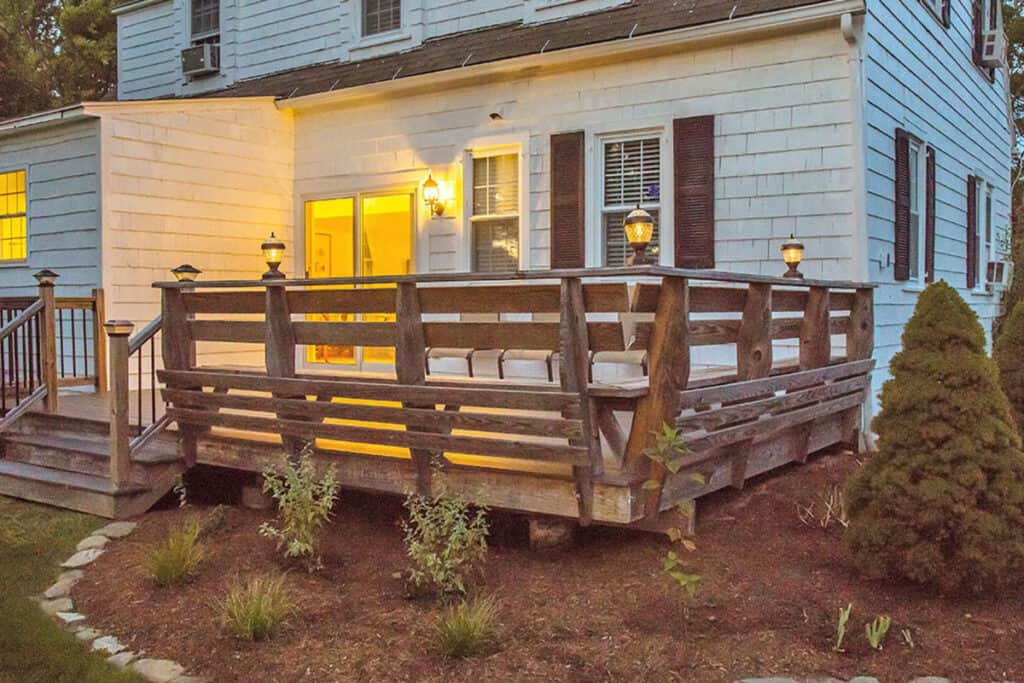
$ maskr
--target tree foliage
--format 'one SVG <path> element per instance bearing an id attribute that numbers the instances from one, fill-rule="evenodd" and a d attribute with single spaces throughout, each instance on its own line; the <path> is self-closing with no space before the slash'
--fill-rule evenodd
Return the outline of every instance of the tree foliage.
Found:
<path id="1" fill-rule="evenodd" d="M 917 307 L 903 334 L 903 347 L 890 363 L 891 376 L 881 392 L 881 411 L 872 425 L 879 436 L 879 449 L 850 480 L 846 492 L 850 521 L 846 540 L 856 566 L 871 577 L 901 577 L 937 587 L 943 591 L 982 591 L 1017 579 L 1024 564 L 1024 453 L 995 364 L 985 353 L 985 334 L 974 312 L 945 281 L 930 285 L 919 297 Z"/>
<path id="2" fill-rule="evenodd" d="M 116 20 L 111 11 L 112 0 L 0 0 L 0 119 L 12 117 L 86 100 L 102 98 L 116 81 Z"/>
<path id="3" fill-rule="evenodd" d="M 993 357 L 999 368 L 1001 385 L 1010 402 L 1018 429 L 1024 428 L 1024 301 L 1020 301 L 1015 306 L 1002 327 L 1001 333 L 994 345 Z"/>

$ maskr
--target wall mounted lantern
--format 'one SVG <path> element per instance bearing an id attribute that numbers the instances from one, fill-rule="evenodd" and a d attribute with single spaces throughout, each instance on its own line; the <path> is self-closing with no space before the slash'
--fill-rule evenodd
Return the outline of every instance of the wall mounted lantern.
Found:
<path id="1" fill-rule="evenodd" d="M 286 276 L 279 271 L 285 249 L 284 243 L 271 232 L 270 236 L 262 243 L 261 248 L 268 270 L 263 274 L 262 279 L 266 280 L 275 279 L 282 279 Z"/>
<path id="2" fill-rule="evenodd" d="M 789 269 L 783 276 L 789 278 L 802 278 L 805 276 L 797 270 L 802 260 L 804 252 L 804 245 L 795 239 L 792 233 L 787 241 L 783 243 L 781 247 L 783 258 Z"/>
<path id="3" fill-rule="evenodd" d="M 639 206 L 628 214 L 624 222 L 624 228 L 627 239 L 634 252 L 627 260 L 627 265 L 650 265 L 652 261 L 647 254 L 647 247 L 653 237 L 654 223 L 652 216 Z"/>
<path id="4" fill-rule="evenodd" d="M 428 172 L 428 178 L 423 182 L 422 189 L 423 200 L 434 216 L 442 216 L 445 210 L 444 200 L 441 196 L 441 189 L 439 183 L 431 177 L 433 175 Z"/>
<path id="5" fill-rule="evenodd" d="M 201 273 L 202 271 L 189 264 L 183 264 L 171 270 L 171 271 L 175 278 L 179 282 L 194 282 Z"/>
<path id="6" fill-rule="evenodd" d="M 57 273 L 49 269 L 42 269 L 34 274 L 34 277 L 40 286 L 54 286 L 57 278 L 59 277 Z"/>

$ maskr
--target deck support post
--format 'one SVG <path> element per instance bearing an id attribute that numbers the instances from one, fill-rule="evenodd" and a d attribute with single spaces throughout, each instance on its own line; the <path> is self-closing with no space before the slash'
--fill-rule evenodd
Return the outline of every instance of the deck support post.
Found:
<path id="1" fill-rule="evenodd" d="M 102 288 L 92 289 L 93 309 L 93 331 L 94 345 L 93 354 L 94 358 L 95 388 L 98 394 L 106 394 L 109 388 L 108 365 L 108 353 L 107 336 L 104 331 L 104 325 L 106 318 L 105 294 Z"/>
<path id="2" fill-rule="evenodd" d="M 110 461 L 109 466 L 110 480 L 115 488 L 121 488 L 129 482 L 131 466 L 131 451 L 129 431 L 130 416 L 129 405 L 129 338 L 134 328 L 134 324 L 122 322 L 109 322 L 104 325 L 104 333 L 109 340 L 112 374 L 111 378 L 109 435 L 110 439 Z"/>
<path id="3" fill-rule="evenodd" d="M 648 472 L 647 480 L 657 482 L 658 487 L 648 490 L 644 506 L 645 518 L 654 519 L 660 511 L 662 492 L 667 473 L 664 467 L 646 457 L 645 452 L 654 442 L 654 434 L 661 431 L 663 424 L 674 425 L 680 410 L 680 394 L 687 386 L 690 370 L 689 327 L 689 294 L 688 281 L 683 277 L 665 276 L 658 297 L 654 322 L 649 345 L 649 392 L 637 404 L 626 448 L 625 470 L 633 473 Z"/>
<path id="4" fill-rule="evenodd" d="M 850 321 L 847 333 L 847 361 L 868 359 L 872 357 L 874 348 L 873 294 L 874 290 L 870 288 L 860 288 L 855 291 L 853 304 L 850 313 Z"/>
<path id="5" fill-rule="evenodd" d="M 809 370 L 823 367 L 829 364 L 831 360 L 830 314 L 830 300 L 829 289 L 825 287 L 811 287 L 807 295 L 807 300 L 800 332 L 799 365 L 800 370 Z"/>
<path id="6" fill-rule="evenodd" d="M 396 299 L 396 336 L 395 369 L 398 382 L 404 385 L 424 385 L 426 381 L 426 344 L 420 306 L 418 290 L 415 283 L 401 282 L 397 284 Z M 416 470 L 417 493 L 422 496 L 432 496 L 432 469 L 435 458 L 439 461 L 443 454 L 420 449 L 411 449 L 411 454 Z M 403 403 L 404 408 L 436 408 L 431 406 Z"/>
<path id="7" fill-rule="evenodd" d="M 41 279 L 39 283 L 39 298 L 43 305 L 40 318 L 40 327 L 38 331 L 40 342 L 39 348 L 40 358 L 41 381 L 46 387 L 46 394 L 44 400 L 44 407 L 47 412 L 54 414 L 58 412 L 58 396 L 59 386 L 57 365 L 56 322 L 56 311 L 55 288 L 53 279 Z"/>
<path id="8" fill-rule="evenodd" d="M 770 375 L 773 362 L 772 329 L 772 290 L 770 284 L 758 283 L 750 283 L 747 289 L 746 298 L 737 340 L 737 380 L 744 381 L 764 378 Z M 749 439 L 736 444 L 731 455 L 730 485 L 736 489 L 742 489 L 746 479 L 750 452 L 754 444 L 753 440 Z"/>
<path id="9" fill-rule="evenodd" d="M 163 365 L 166 370 L 192 370 L 196 363 L 196 344 L 189 324 L 190 316 L 187 311 L 183 297 L 183 290 L 176 288 L 163 288 L 161 301 L 162 339 L 161 348 Z M 195 464 L 197 457 L 197 437 L 201 430 L 197 426 L 179 424 L 179 447 L 185 466 L 190 467 Z M 140 391 L 142 390 L 140 377 Z"/>
<path id="10" fill-rule="evenodd" d="M 579 506 L 579 525 L 588 526 L 593 521 L 593 496 L 594 478 L 603 474 L 603 462 L 594 401 L 589 397 L 589 352 L 590 346 L 582 281 L 577 277 L 561 279 L 560 298 L 560 344 L 559 367 L 560 383 L 563 391 L 578 395 L 580 400 L 581 433 L 579 437 L 570 439 L 571 444 L 586 446 L 588 454 L 588 462 L 575 465 L 573 469 Z"/>
<path id="11" fill-rule="evenodd" d="M 265 364 L 268 377 L 295 378 L 296 364 L 295 356 L 296 348 L 295 335 L 291 320 L 286 288 L 270 282 L 266 287 L 265 300 Z M 284 435 L 282 441 L 287 457 L 292 460 L 298 459 L 306 443 L 301 437 Z M 307 419 L 302 414 L 278 413 L 278 419 Z M 284 395 L 274 392 L 274 398 L 305 398 L 302 396 Z"/>

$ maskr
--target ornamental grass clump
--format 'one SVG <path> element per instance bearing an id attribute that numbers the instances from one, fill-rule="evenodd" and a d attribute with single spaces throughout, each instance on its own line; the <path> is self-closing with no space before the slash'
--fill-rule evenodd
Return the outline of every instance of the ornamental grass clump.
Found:
<path id="1" fill-rule="evenodd" d="M 222 605 L 222 622 L 236 638 L 253 641 L 263 640 L 271 637 L 295 610 L 293 601 L 285 586 L 285 576 L 272 577 L 254 577 L 243 583 L 233 583 Z"/>
<path id="2" fill-rule="evenodd" d="M 434 649 L 444 658 L 465 658 L 493 652 L 497 647 L 498 642 L 497 623 L 497 607 L 494 601 L 486 598 L 476 598 L 468 601 L 463 601 L 444 610 L 435 624 L 434 637 Z"/>
<path id="3" fill-rule="evenodd" d="M 204 548 L 199 541 L 202 531 L 201 522 L 193 516 L 179 528 L 171 531 L 164 541 L 150 551 L 145 557 L 144 566 L 147 575 L 160 586 L 167 586 L 185 583 L 193 579 L 198 572 L 205 555 Z"/>
<path id="4" fill-rule="evenodd" d="M 914 313 L 903 332 L 903 348 L 890 362 L 891 377 L 881 391 L 881 411 L 872 424 L 879 437 L 879 449 L 851 479 L 846 489 L 849 523 L 845 538 L 855 566 L 872 578 L 897 577 L 936 587 L 943 592 L 979 592 L 1016 581 L 1024 564 L 1024 456 L 1006 395 L 1000 387 L 997 366 L 985 354 L 985 335 L 976 315 L 947 283 L 933 283 L 921 294 Z"/>
<path id="5" fill-rule="evenodd" d="M 1001 385 L 1010 403 L 1018 430 L 1024 429 L 1024 299 L 1016 304 L 1002 326 L 1000 335 L 996 340 L 993 347 L 993 357 L 999 368 Z"/>

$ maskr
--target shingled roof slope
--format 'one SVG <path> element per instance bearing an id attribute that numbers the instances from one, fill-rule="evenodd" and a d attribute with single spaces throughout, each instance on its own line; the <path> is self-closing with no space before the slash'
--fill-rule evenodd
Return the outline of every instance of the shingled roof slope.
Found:
<path id="1" fill-rule="evenodd" d="M 754 15 L 823 3 L 828 0 L 635 0 L 631 4 L 600 12 L 539 24 L 508 24 L 432 39 L 406 51 L 358 61 L 325 63 L 277 73 L 240 82 L 225 89 L 204 93 L 198 97 L 218 97 L 271 96 L 290 98 L 498 61 L 543 52 L 549 52 L 701 25 Z"/>

